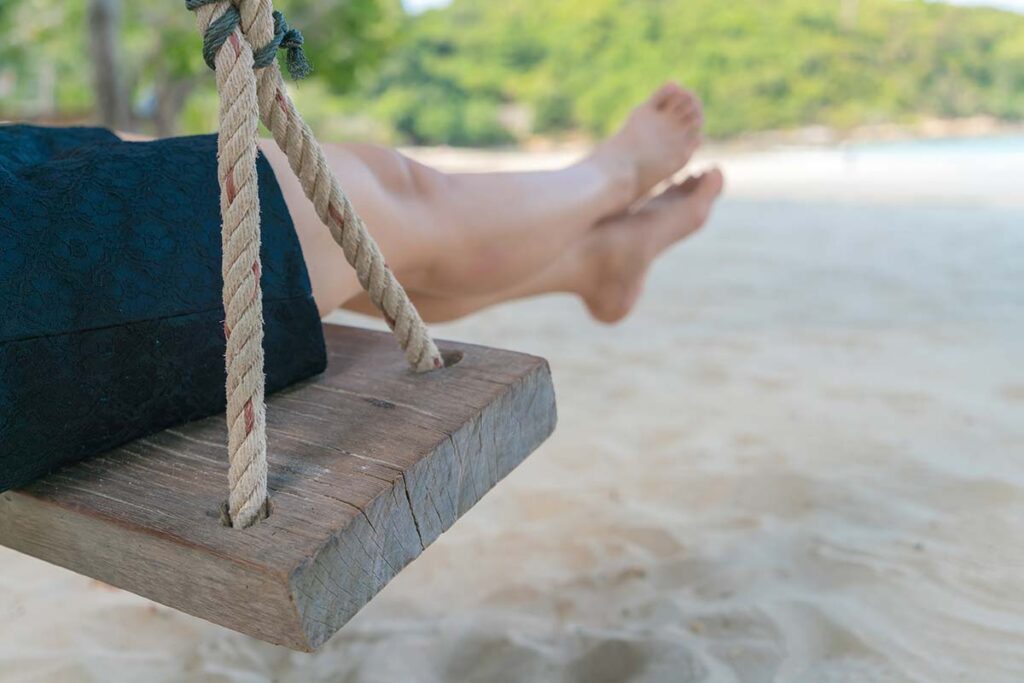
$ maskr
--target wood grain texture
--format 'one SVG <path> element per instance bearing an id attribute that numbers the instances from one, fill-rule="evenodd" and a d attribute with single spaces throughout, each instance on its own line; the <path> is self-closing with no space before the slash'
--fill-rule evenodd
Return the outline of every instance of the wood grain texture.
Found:
<path id="1" fill-rule="evenodd" d="M 412 374 L 389 334 L 326 325 L 329 365 L 324 375 L 273 396 L 267 405 L 272 516 L 248 530 L 234 530 L 221 525 L 219 508 L 226 496 L 226 434 L 222 417 L 213 417 L 159 433 L 50 475 L 27 488 L 0 494 L 0 543 L 268 642 L 306 651 L 317 649 L 400 571 L 552 433 L 557 416 L 549 369 L 543 358 L 445 341 L 441 351 L 464 354 L 455 366 L 424 375 Z"/>

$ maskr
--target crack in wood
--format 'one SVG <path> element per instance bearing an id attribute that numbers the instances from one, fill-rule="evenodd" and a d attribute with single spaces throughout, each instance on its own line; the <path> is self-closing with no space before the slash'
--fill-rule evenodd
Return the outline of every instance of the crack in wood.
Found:
<path id="1" fill-rule="evenodd" d="M 413 521 L 417 535 L 419 538 L 421 549 L 425 549 L 426 545 L 424 544 L 423 537 L 418 519 L 410 496 L 407 482 L 405 477 L 403 474 L 402 480 L 405 496 Z"/>
<path id="2" fill-rule="evenodd" d="M 376 464 L 393 471 L 400 476 L 403 470 L 399 467 L 392 463 L 369 456 L 353 452 L 336 446 L 332 444 L 327 444 L 319 443 L 305 439 L 294 434 L 276 427 L 267 426 L 267 430 L 269 434 L 277 434 L 291 439 L 304 445 L 310 446 L 321 450 L 326 449 L 344 455 Z M 394 481 L 377 477 L 367 472 L 367 475 L 391 484 Z"/>
<path id="3" fill-rule="evenodd" d="M 354 392 L 330 385 L 314 385 L 314 389 L 355 397 L 371 403 L 376 401 L 388 404 L 393 407 L 397 406 L 424 416 L 442 423 L 447 422 L 444 417 L 422 409 L 416 406 L 393 399 L 395 398 L 386 399 L 358 392 Z"/>

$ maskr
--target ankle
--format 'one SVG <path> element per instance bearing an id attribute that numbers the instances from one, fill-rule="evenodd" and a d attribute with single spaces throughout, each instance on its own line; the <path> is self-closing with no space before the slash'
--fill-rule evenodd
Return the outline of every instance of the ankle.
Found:
<path id="1" fill-rule="evenodd" d="M 601 190 L 598 195 L 603 206 L 602 218 L 628 209 L 638 197 L 640 180 L 637 166 L 626 158 L 610 153 L 602 145 L 577 164 L 599 175 Z"/>

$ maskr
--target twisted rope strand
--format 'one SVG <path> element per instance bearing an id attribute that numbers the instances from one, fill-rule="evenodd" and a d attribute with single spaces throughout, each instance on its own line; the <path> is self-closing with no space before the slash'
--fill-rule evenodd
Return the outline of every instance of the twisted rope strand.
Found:
<path id="1" fill-rule="evenodd" d="M 229 495 L 227 513 L 229 524 L 236 528 L 248 527 L 266 516 L 268 508 L 264 384 L 263 320 L 260 281 L 260 208 L 256 167 L 258 127 L 256 83 L 252 50 L 238 28 L 238 11 L 226 1 L 196 7 L 196 21 L 201 33 L 218 36 L 219 43 L 209 54 L 215 66 L 220 103 L 220 128 L 218 136 L 218 175 L 221 187 L 223 300 L 225 309 L 227 417 L 229 461 Z"/>
<path id="2" fill-rule="evenodd" d="M 256 72 L 260 117 L 287 158 L 306 195 L 355 270 L 360 283 L 393 331 L 411 366 L 419 373 L 443 367 L 443 360 L 418 312 L 388 266 L 379 248 L 330 169 L 322 148 L 289 97 L 279 66 L 273 62 Z M 243 34 L 252 46 L 268 45 L 275 37 L 274 11 L 271 0 L 237 0 Z"/>
<path id="3" fill-rule="evenodd" d="M 311 70 L 302 51 L 302 34 L 291 28 L 269 0 L 186 0 L 187 8 L 196 12 L 197 25 L 204 38 L 204 59 L 216 71 L 220 105 L 220 128 L 218 136 L 218 172 L 221 188 L 221 199 L 227 382 L 227 419 L 229 439 L 229 496 L 226 521 L 235 528 L 245 528 L 268 515 L 262 300 L 260 286 L 260 213 L 256 164 L 259 119 L 269 128 L 320 217 L 356 271 L 358 279 L 395 334 L 410 364 L 419 372 L 443 367 L 443 360 L 413 304 L 384 261 L 383 255 L 329 168 L 323 150 L 289 98 L 275 57 L 278 49 L 287 49 L 289 69 L 294 77 L 303 77 Z"/>
<path id="4" fill-rule="evenodd" d="M 411 365 L 421 372 L 443 367 L 443 361 L 425 325 L 404 290 L 387 267 L 383 256 L 328 165 L 323 150 L 295 107 L 287 92 L 278 65 L 272 57 L 272 47 L 288 48 L 290 66 L 302 64 L 293 75 L 300 76 L 308 72 L 308 63 L 301 51 L 302 38 L 299 32 L 289 27 L 279 12 L 274 12 L 271 0 L 230 0 L 240 15 L 242 33 L 260 59 L 256 66 L 260 118 L 272 133 L 278 145 L 285 153 L 308 198 L 312 201 L 320 219 L 329 229 L 336 242 L 341 245 L 348 261 L 356 270 L 359 281 L 394 332 Z M 228 26 L 217 24 L 204 33 L 204 54 L 214 52 L 222 43 Z M 226 5 L 229 0 L 186 0 L 186 6 L 193 10 L 212 5 Z M 225 11 L 225 23 L 235 20 L 236 14 Z"/>

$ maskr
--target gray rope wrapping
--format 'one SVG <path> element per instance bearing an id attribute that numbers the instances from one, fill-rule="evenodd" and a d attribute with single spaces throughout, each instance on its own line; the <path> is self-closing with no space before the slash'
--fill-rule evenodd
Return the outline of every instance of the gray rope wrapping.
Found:
<path id="1" fill-rule="evenodd" d="M 307 77 L 312 71 L 312 67 L 306 58 L 303 49 L 304 39 L 300 31 L 290 27 L 281 12 L 275 11 L 271 14 L 274 21 L 274 34 L 272 39 L 261 47 L 253 50 L 254 68 L 264 68 L 270 66 L 275 61 L 278 50 L 287 49 L 287 63 L 290 74 L 295 81 Z M 225 9 L 224 13 L 209 25 L 204 34 L 203 56 L 207 65 L 214 71 L 216 54 L 232 32 L 239 27 L 241 19 L 237 8 L 232 5 Z M 186 0 L 186 8 L 193 12 L 201 7 L 223 1 L 221 0 Z"/>

